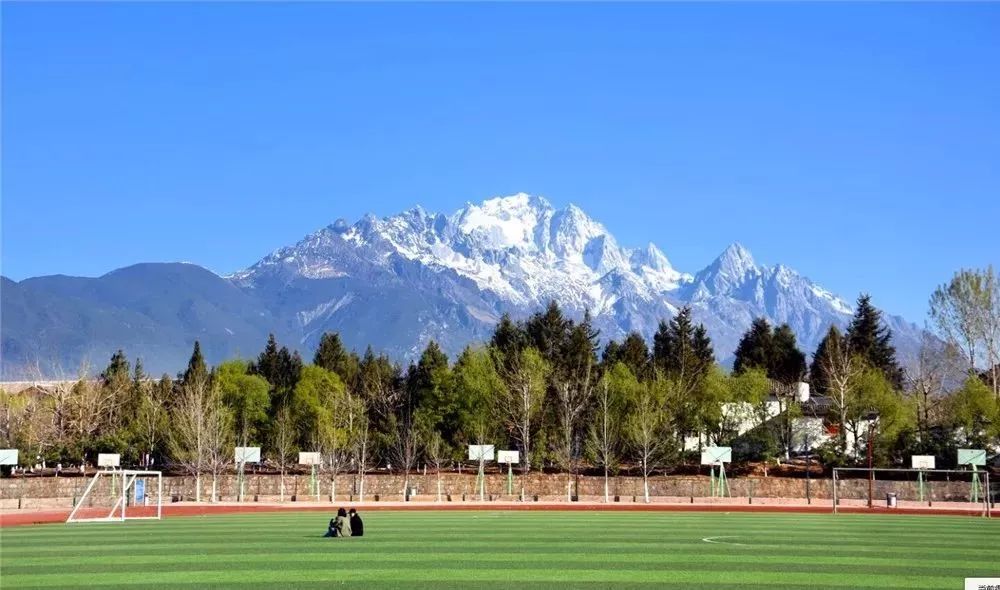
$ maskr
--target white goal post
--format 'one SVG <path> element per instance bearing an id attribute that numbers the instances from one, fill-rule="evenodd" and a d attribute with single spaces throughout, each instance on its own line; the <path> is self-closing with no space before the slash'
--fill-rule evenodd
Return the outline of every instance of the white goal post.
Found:
<path id="1" fill-rule="evenodd" d="M 989 471 L 951 469 L 899 468 L 851 468 L 839 467 L 832 470 L 832 512 L 837 513 L 839 508 L 935 508 L 991 518 L 993 505 Z M 921 459 L 916 463 L 926 465 L 930 463 Z"/>
<path id="2" fill-rule="evenodd" d="M 66 523 L 81 522 L 119 522 L 136 519 L 162 519 L 163 489 L 162 472 L 158 471 L 118 469 L 99 470 L 94 476 L 68 516 Z M 103 479 L 109 482 L 109 488 L 96 485 Z M 155 491 L 146 484 L 155 478 Z M 110 508 L 106 515 L 100 516 L 109 506 Z"/>

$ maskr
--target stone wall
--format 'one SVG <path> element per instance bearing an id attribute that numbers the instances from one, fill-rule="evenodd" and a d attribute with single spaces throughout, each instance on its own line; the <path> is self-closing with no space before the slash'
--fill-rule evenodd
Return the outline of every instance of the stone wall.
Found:
<path id="1" fill-rule="evenodd" d="M 83 492 L 91 477 L 49 477 L 5 478 L 0 481 L 0 508 L 38 505 L 40 500 L 57 500 L 70 506 Z M 774 498 L 830 500 L 832 491 L 831 480 L 772 477 L 729 478 L 728 482 L 732 497 L 768 499 Z M 603 498 L 604 482 L 602 477 L 584 476 L 574 479 L 567 475 L 534 473 L 526 476 L 513 475 L 513 496 L 519 496 L 523 487 L 525 499 L 563 500 L 570 494 L 593 499 Z M 263 501 L 296 501 L 315 500 L 317 496 L 310 489 L 310 475 L 294 474 L 284 476 L 247 474 L 244 486 L 245 499 Z M 658 476 L 649 479 L 650 495 L 655 497 L 698 498 L 710 496 L 710 479 L 705 476 Z M 404 476 L 374 472 L 363 479 L 365 500 L 403 500 Z M 354 474 L 338 475 L 335 481 L 329 474 L 319 476 L 321 500 L 328 501 L 335 492 L 337 499 L 358 500 L 361 493 L 361 479 Z M 475 474 L 441 473 L 440 490 L 442 496 L 453 501 L 478 499 Z M 970 481 L 940 481 L 926 485 L 924 498 L 936 501 L 968 501 Z M 196 479 L 192 476 L 169 476 L 163 478 L 164 496 L 173 502 L 195 500 Z M 900 501 L 917 501 L 920 494 L 915 481 L 875 481 L 874 499 L 884 499 L 886 493 L 896 493 Z M 612 477 L 609 481 L 609 493 L 624 502 L 643 495 L 643 481 L 637 477 Z M 411 475 L 408 481 L 413 493 L 423 499 L 436 499 L 438 492 L 438 478 L 432 473 Z M 868 482 L 864 479 L 840 480 L 838 495 L 843 500 L 868 498 Z M 236 475 L 221 475 L 216 482 L 218 499 L 223 502 L 237 499 L 239 487 Z M 488 497 L 507 496 L 507 476 L 498 474 L 487 474 L 485 487 Z M 112 495 L 111 481 L 107 479 L 99 482 L 92 495 L 96 504 L 105 504 Z M 201 478 L 201 500 L 209 500 L 212 494 L 212 476 L 206 475 Z M 150 481 L 148 493 L 154 492 Z"/>

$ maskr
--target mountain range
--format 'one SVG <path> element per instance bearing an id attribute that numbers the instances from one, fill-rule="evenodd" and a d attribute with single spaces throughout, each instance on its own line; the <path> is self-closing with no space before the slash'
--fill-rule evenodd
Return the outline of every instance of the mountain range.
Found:
<path id="1" fill-rule="evenodd" d="M 672 317 L 682 306 L 690 306 L 696 319 L 707 326 L 720 362 L 729 360 L 739 339 L 755 317 L 764 316 L 774 323 L 788 323 L 798 336 L 800 347 L 809 354 L 832 323 L 843 327 L 850 319 L 853 305 L 784 265 L 759 265 L 744 246 L 734 242 L 704 269 L 692 274 L 675 269 L 665 254 L 652 243 L 640 248 L 622 247 L 605 227 L 573 204 L 558 210 L 542 197 L 519 194 L 467 205 L 451 215 L 428 212 L 419 207 L 382 219 L 369 214 L 352 225 L 341 219 L 231 275 L 220 276 L 191 263 L 145 263 L 119 269 L 97 278 L 47 276 L 15 281 L 0 277 L 3 379 L 74 376 L 82 369 L 99 370 L 117 348 L 142 359 L 147 371 L 173 373 L 183 367 L 197 338 L 211 363 L 234 356 L 252 357 L 262 348 L 269 333 L 309 358 L 323 332 L 338 331 L 347 345 L 362 349 L 369 344 L 401 361 L 415 357 L 432 338 L 453 355 L 467 345 L 486 340 L 503 312 L 522 319 L 554 299 L 573 318 L 589 310 L 603 339 L 618 338 L 634 330 L 650 339 L 660 320 Z M 921 329 L 888 312 L 884 318 L 904 359 L 920 345 Z"/>

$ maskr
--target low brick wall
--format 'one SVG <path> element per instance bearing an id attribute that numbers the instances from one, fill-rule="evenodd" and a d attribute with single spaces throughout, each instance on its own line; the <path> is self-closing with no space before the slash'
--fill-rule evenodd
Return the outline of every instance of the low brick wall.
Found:
<path id="1" fill-rule="evenodd" d="M 499 474 L 487 474 L 485 484 L 486 496 L 491 500 L 517 500 L 523 488 L 526 500 L 565 501 L 569 495 L 578 495 L 578 500 L 604 500 L 604 481 L 603 477 L 534 473 L 524 476 L 514 474 L 513 494 L 507 494 L 507 476 Z M 0 479 L 0 509 L 71 507 L 90 482 L 91 477 L 16 477 Z M 728 479 L 731 496 L 761 503 L 783 499 L 831 500 L 831 480 L 770 477 L 749 477 Z M 315 501 L 317 496 L 310 489 L 310 476 L 293 473 L 284 477 L 284 495 L 281 476 L 246 474 L 244 487 L 246 500 L 254 501 Z M 691 498 L 704 498 L 712 495 L 708 476 L 657 476 L 649 479 L 649 494 L 659 502 L 691 502 Z M 403 499 L 405 477 L 397 474 L 371 473 L 364 478 L 364 500 L 398 501 Z M 444 500 L 457 501 L 479 499 L 475 473 L 441 473 L 440 492 Z M 333 493 L 344 501 L 359 500 L 361 481 L 356 474 L 340 474 L 334 479 L 327 473 L 319 476 L 321 500 L 328 501 Z M 968 480 L 927 483 L 924 501 L 968 501 L 970 489 Z M 918 501 L 919 495 L 918 484 L 912 481 L 876 481 L 873 486 L 875 499 L 884 501 L 886 493 L 896 493 L 899 501 Z M 191 476 L 169 476 L 163 478 L 164 496 L 173 502 L 195 500 L 195 478 Z M 622 502 L 641 500 L 643 495 L 642 478 L 620 476 L 609 479 L 609 493 Z M 438 478 L 432 473 L 410 475 L 408 482 L 415 495 L 410 501 L 437 500 L 439 487 Z M 846 501 L 867 499 L 868 482 L 865 478 L 839 481 L 838 497 Z M 218 476 L 216 484 L 219 501 L 233 501 L 238 497 L 238 481 L 235 475 Z M 111 481 L 99 483 L 92 496 L 91 504 L 102 505 L 108 503 L 112 493 Z M 201 499 L 210 500 L 212 491 L 212 476 L 204 475 L 201 479 Z"/>

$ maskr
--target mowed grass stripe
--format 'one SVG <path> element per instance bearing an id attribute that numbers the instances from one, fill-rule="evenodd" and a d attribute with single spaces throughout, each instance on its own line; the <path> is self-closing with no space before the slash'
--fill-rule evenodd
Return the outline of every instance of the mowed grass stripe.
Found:
<path id="1" fill-rule="evenodd" d="M 526 570 L 495 569 L 480 567 L 465 569 L 437 569 L 431 570 L 384 568 L 359 570 L 335 563 L 323 572 L 299 569 L 287 570 L 259 569 L 241 570 L 246 579 L 279 585 L 289 582 L 314 582 L 363 581 L 434 585 L 440 582 L 463 582 L 474 586 L 479 580 L 493 580 L 511 583 L 534 582 L 564 582 L 591 581 L 612 584 L 633 582 L 668 581 L 672 582 L 713 583 L 728 586 L 732 584 L 751 584 L 763 587 L 773 583 L 806 586 L 817 584 L 833 587 L 852 588 L 874 582 L 883 577 L 876 574 L 843 572 L 835 573 L 757 571 L 708 569 L 653 572 L 625 569 L 574 569 L 570 570 L 550 568 Z M 150 583 L 165 586 L 177 584 L 216 584 L 235 583 L 239 578 L 231 570 L 189 569 L 182 572 L 148 571 L 139 576 L 132 572 L 111 571 L 97 576 L 83 576 L 72 572 L 11 576 L 4 575 L 4 587 L 91 587 L 105 584 Z M 892 576 L 892 583 L 901 587 L 919 589 L 941 588 L 943 578 L 915 575 Z"/>
<path id="2" fill-rule="evenodd" d="M 348 567 L 363 570 L 375 570 L 384 568 L 413 569 L 422 571 L 451 569 L 476 571 L 484 567 L 507 571 L 516 578 L 518 571 L 548 569 L 572 572 L 623 570 L 634 572 L 646 572 L 652 575 L 663 572 L 673 574 L 714 569 L 719 571 L 768 573 L 778 571 L 787 574 L 797 572 L 839 574 L 853 562 L 847 560 L 834 564 L 819 564 L 796 562 L 779 563 L 727 562 L 721 564 L 682 558 L 668 561 L 652 560 L 623 564 L 610 559 L 570 560 L 554 558 L 543 564 L 526 562 L 519 559 L 492 560 L 485 563 L 474 559 L 446 560 L 438 558 L 419 558 L 401 559 L 396 556 L 352 557 Z M 963 578 L 969 572 L 988 574 L 987 568 L 923 567 L 914 562 L 892 565 L 870 565 L 865 568 L 865 575 L 889 576 L 893 577 L 916 575 L 949 579 Z M 286 562 L 264 562 L 250 564 L 253 570 L 306 571 L 323 571 L 336 570 L 346 565 L 336 554 L 309 560 L 297 560 Z M 90 563 L 73 567 L 73 571 L 78 574 L 134 573 L 137 579 L 141 579 L 149 566 L 112 563 Z M 156 565 L 156 571 L 162 573 L 191 571 L 191 563 L 162 563 Z M 212 571 L 227 571 L 235 568 L 249 566 L 245 561 L 213 560 Z M 4 570 L 4 576 L 32 575 L 36 567 L 17 567 Z"/>
<path id="3" fill-rule="evenodd" d="M 774 567 L 802 561 L 785 555 L 778 556 L 756 553 L 737 554 L 721 551 L 673 553 L 615 554 L 611 560 L 616 566 L 649 563 L 694 563 L 699 565 L 734 564 L 758 564 Z M 884 567 L 905 563 L 908 567 L 932 569 L 955 568 L 975 569 L 985 567 L 982 560 L 963 559 L 960 553 L 953 558 L 942 558 L 939 552 L 933 557 L 900 560 L 892 556 L 872 557 L 818 556 L 810 558 L 806 563 L 818 566 L 852 564 L 858 566 Z M 233 565 L 250 565 L 259 566 L 303 563 L 331 558 L 340 559 L 346 554 L 327 546 L 314 550 L 303 550 L 293 553 L 267 555 L 226 552 L 212 555 L 212 562 Z M 205 556 L 191 554 L 169 555 L 162 554 L 137 556 L 128 554 L 116 555 L 114 567 L 184 566 L 204 562 Z M 17 567 L 27 568 L 62 567 L 75 569 L 94 566 L 95 562 L 91 555 L 53 558 L 18 558 Z M 548 565 L 555 561 L 589 563 L 602 558 L 591 553 L 568 554 L 564 553 L 536 552 L 518 554 L 517 559 L 522 563 Z M 393 552 L 390 557 L 379 553 L 377 559 L 403 563 L 428 560 L 426 551 L 411 553 Z M 509 561 L 507 555 L 496 553 L 480 553 L 475 556 L 476 563 L 495 563 Z M 457 553 L 445 554 L 435 551 L 440 560 L 455 564 Z M 352 561 L 367 557 L 364 553 L 349 554 Z M 15 570 L 8 566 L 5 571 L 12 574 Z"/>
<path id="4" fill-rule="evenodd" d="M 378 512 L 366 516 L 366 538 L 345 540 L 319 539 L 327 518 L 321 513 L 290 513 L 173 518 L 160 522 L 26 527 L 0 532 L 0 563 L 3 587 L 119 585 L 246 588 L 249 581 L 271 586 L 324 587 L 333 582 L 369 587 L 432 586 L 475 587 L 576 586 L 580 584 L 694 587 L 732 587 L 925 588 L 957 586 L 965 576 L 996 574 L 989 570 L 1000 561 L 1000 525 L 975 518 L 696 513 L 561 513 L 557 512 L 453 513 Z M 710 544 L 701 539 L 714 536 L 744 545 Z"/>

